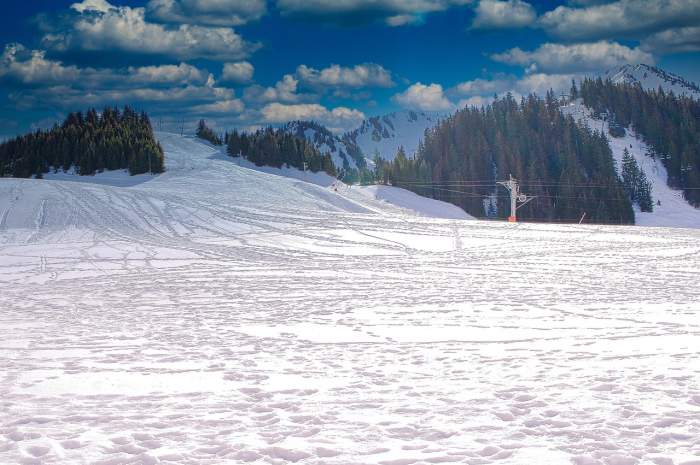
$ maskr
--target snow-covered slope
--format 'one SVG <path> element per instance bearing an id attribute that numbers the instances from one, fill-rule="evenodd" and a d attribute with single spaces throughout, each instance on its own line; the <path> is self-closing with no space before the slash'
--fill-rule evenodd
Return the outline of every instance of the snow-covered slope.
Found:
<path id="1" fill-rule="evenodd" d="M 606 72 L 604 76 L 611 79 L 614 83 L 640 84 L 644 89 L 651 90 L 656 90 L 660 87 L 665 91 L 672 91 L 677 95 L 686 95 L 691 97 L 700 99 L 700 88 L 695 84 L 679 76 L 656 67 L 643 64 L 635 65 L 623 65 L 619 70 Z"/>
<path id="2" fill-rule="evenodd" d="M 688 229 L 505 223 L 424 218 L 379 200 L 390 196 L 335 185 L 329 176 L 282 170 L 266 172 L 226 159 L 217 150 L 195 140 L 160 133 L 169 171 L 129 187 L 114 186 L 106 176 L 94 183 L 0 178 L 0 464 L 173 464 L 424 465 L 442 463 L 497 465 L 548 464 L 680 464 L 697 460 L 700 407 L 699 369 L 700 231 Z"/>
<path id="3" fill-rule="evenodd" d="M 634 132 L 632 128 L 627 128 L 625 136 L 618 138 L 610 136 L 608 132 L 607 123 L 600 119 L 594 118 L 591 111 L 580 100 L 562 107 L 563 113 L 572 115 L 575 119 L 584 121 L 589 127 L 603 131 L 607 134 L 619 174 L 624 150 L 626 148 L 646 174 L 652 185 L 652 194 L 654 205 L 654 211 L 649 213 L 642 212 L 635 205 L 635 223 L 639 225 L 650 226 L 685 227 L 700 228 L 700 209 L 695 208 L 686 201 L 683 197 L 682 191 L 672 189 L 668 186 L 666 169 L 660 160 L 646 155 L 649 151 L 647 145 Z"/>
<path id="4" fill-rule="evenodd" d="M 419 141 L 423 139 L 425 130 L 435 126 L 441 118 L 445 117 L 445 113 L 430 112 L 402 111 L 366 119 L 359 128 L 346 135 L 358 145 L 367 159 L 371 161 L 377 153 L 384 159 L 389 160 L 393 159 L 399 146 L 403 146 L 408 156 L 414 155 L 418 147 Z"/>
<path id="5" fill-rule="evenodd" d="M 366 195 L 359 190 L 350 189 L 324 173 L 303 172 L 292 168 L 279 169 L 255 166 L 243 159 L 233 159 L 224 155 L 221 149 L 200 140 L 161 132 L 158 137 L 166 152 L 166 173 L 160 176 L 142 175 L 133 177 L 122 171 L 113 171 L 85 177 L 65 173 L 47 174 L 44 180 L 0 179 L 0 210 L 4 227 L 14 235 L 27 234 L 15 240 L 23 240 L 36 234 L 52 237 L 55 232 L 64 238 L 67 230 L 79 229 L 79 234 L 123 235 L 166 236 L 175 241 L 191 234 L 203 234 L 213 230 L 237 233 L 242 229 L 247 231 L 255 222 L 238 216 L 239 210 L 261 208 L 267 212 L 282 211 L 288 214 L 290 210 L 348 213 L 415 215 L 430 216 L 429 212 L 434 208 L 438 217 L 442 216 L 443 203 L 419 197 L 419 205 L 414 210 Z M 221 205 L 229 209 L 224 212 Z"/>
<path id="6" fill-rule="evenodd" d="M 351 187 L 373 199 L 383 201 L 389 204 L 402 208 L 411 213 L 421 216 L 436 218 L 457 219 L 474 219 L 463 210 L 453 204 L 420 196 L 413 192 L 392 186 L 374 185 L 372 186 L 363 186 Z"/>

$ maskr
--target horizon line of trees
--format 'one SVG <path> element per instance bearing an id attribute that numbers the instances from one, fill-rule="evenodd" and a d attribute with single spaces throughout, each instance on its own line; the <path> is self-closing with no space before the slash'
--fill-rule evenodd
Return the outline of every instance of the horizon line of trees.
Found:
<path id="1" fill-rule="evenodd" d="M 121 112 L 118 108 L 106 108 L 99 114 L 93 107 L 85 113 L 79 112 L 70 113 L 61 125 L 56 124 L 50 129 L 37 131 L 10 139 L 0 145 L 0 177 L 39 178 L 51 171 L 68 171 L 72 169 L 79 175 L 90 175 L 107 170 L 128 169 L 131 175 L 146 173 L 160 173 L 164 171 L 164 151 L 155 138 L 149 117 L 145 112 L 138 113 L 129 106 L 125 106 Z"/>

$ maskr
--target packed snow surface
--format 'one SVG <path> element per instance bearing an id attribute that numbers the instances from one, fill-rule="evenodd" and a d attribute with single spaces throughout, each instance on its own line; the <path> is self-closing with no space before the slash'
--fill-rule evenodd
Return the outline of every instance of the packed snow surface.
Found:
<path id="1" fill-rule="evenodd" d="M 389 204 L 403 208 L 409 212 L 417 215 L 436 218 L 457 219 L 473 219 L 473 217 L 460 208 L 450 203 L 435 200 L 423 197 L 413 192 L 404 189 L 391 186 L 377 185 L 371 185 L 369 186 L 363 186 L 353 187 L 353 189 L 357 189 L 374 199 L 386 201 Z"/>
<path id="2" fill-rule="evenodd" d="M 369 464 L 396 465 L 450 463 L 483 464 L 697 464 L 700 459 L 700 231 L 691 229 L 519 224 L 426 218 L 357 188 L 343 188 L 324 175 L 256 169 L 225 159 L 212 148 L 191 139 L 160 133 L 168 159 L 167 174 L 138 178 L 127 187 L 92 177 L 92 182 L 0 179 L 0 463 L 49 464 Z"/>

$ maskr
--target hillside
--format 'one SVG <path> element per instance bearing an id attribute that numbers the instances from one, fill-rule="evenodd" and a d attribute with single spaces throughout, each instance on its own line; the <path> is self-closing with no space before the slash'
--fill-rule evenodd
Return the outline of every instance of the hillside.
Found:
<path id="1" fill-rule="evenodd" d="M 635 224 L 645 226 L 685 227 L 700 228 L 700 208 L 695 208 L 684 198 L 683 191 L 669 186 L 667 171 L 661 159 L 648 156 L 651 151 L 647 143 L 631 128 L 627 128 L 623 137 L 609 137 L 610 145 L 616 164 L 616 169 L 619 175 L 622 162 L 623 153 L 626 148 L 646 174 L 652 185 L 652 195 L 654 206 L 652 212 L 642 212 L 635 204 Z M 561 109 L 564 113 L 572 116 L 592 128 L 601 129 L 607 133 L 609 128 L 609 122 L 600 117 L 596 119 L 591 109 L 583 105 L 581 101 L 568 103 Z"/>
<path id="2" fill-rule="evenodd" d="M 167 157 L 165 174 L 131 176 L 140 182 L 121 188 L 100 175 L 62 180 L 0 179 L 1 362 L 0 463 L 118 463 L 203 465 L 212 463 L 391 464 L 470 463 L 516 465 L 534 463 L 682 463 L 694 459 L 700 401 L 696 383 L 699 327 L 694 313 L 699 300 L 700 231 L 661 228 L 504 223 L 427 218 L 387 203 L 410 194 L 389 188 L 372 193 L 338 184 L 324 174 L 255 166 L 198 140 L 162 133 L 157 135 Z"/>
<path id="3" fill-rule="evenodd" d="M 607 183 L 606 178 L 622 177 L 622 158 L 625 147 L 648 179 L 651 190 L 651 203 L 643 212 L 634 200 L 636 224 L 699 227 L 697 204 L 700 200 L 700 162 L 698 158 L 697 101 L 691 98 L 697 86 L 671 73 L 646 65 L 624 66 L 607 81 L 586 79 L 575 92 L 583 96 L 588 108 L 577 99 L 575 105 L 566 100 L 561 103 L 564 114 L 573 116 L 593 132 L 602 130 L 606 140 L 596 149 L 594 144 L 565 161 L 572 140 L 581 140 L 579 136 L 568 135 L 563 124 L 552 122 L 552 126 L 530 125 L 536 133 L 529 133 L 521 123 L 508 120 L 515 112 L 496 119 L 495 127 L 502 123 L 503 132 L 496 134 L 490 122 L 464 123 L 463 110 L 443 119 L 440 125 L 419 137 L 426 143 L 419 160 L 411 160 L 413 154 L 407 151 L 406 159 L 397 163 L 393 154 L 380 168 L 379 182 L 390 182 L 427 196 L 451 202 L 477 217 L 508 216 L 507 193 L 495 183 L 512 173 L 524 183 L 523 190 L 537 198 L 520 212 L 522 218 L 553 221 L 565 221 L 628 222 L 633 214 L 620 211 L 629 209 L 615 190 L 614 182 Z M 547 111 L 524 109 L 533 123 Z M 561 105 L 551 95 L 546 98 L 548 108 Z M 495 103 L 486 108 L 486 120 L 491 119 L 490 112 Z M 548 127 L 557 129 L 541 138 Z M 476 110 L 471 119 L 484 118 Z M 572 189 L 565 191 L 565 179 Z"/>
<path id="4" fill-rule="evenodd" d="M 393 161 L 380 164 L 379 178 L 386 183 L 412 190 L 422 195 L 453 203 L 476 217 L 505 218 L 510 215 L 510 198 L 497 183 L 511 174 L 521 180 L 523 187 L 534 199 L 519 210 L 519 217 L 529 220 L 557 222 L 588 222 L 614 224 L 629 224 L 635 221 L 630 201 L 615 171 L 611 150 L 604 135 L 574 121 L 561 113 L 558 102 L 550 92 L 544 100 L 532 94 L 518 103 L 510 94 L 481 109 L 472 107 L 461 109 L 425 134 L 426 138 L 415 157 L 409 158 L 400 152 Z"/>
<path id="5" fill-rule="evenodd" d="M 694 206 L 700 207 L 700 118 L 700 101 L 684 96 L 679 96 L 661 89 L 657 91 L 646 91 L 637 85 L 615 84 L 609 81 L 585 79 L 581 85 L 580 95 L 585 105 L 593 110 L 593 115 L 610 121 L 610 136 L 617 137 L 623 134 L 628 129 L 634 130 L 649 146 L 648 157 L 660 158 L 668 174 L 668 182 L 670 186 L 683 190 L 684 197 Z"/>
<path id="6" fill-rule="evenodd" d="M 69 173 L 48 174 L 46 180 L 21 180 L 0 179 L 3 194 L 0 200 L 1 230 L 12 234 L 17 241 L 36 236 L 66 238 L 66 232 L 72 231 L 80 237 L 97 234 L 115 239 L 126 236 L 163 237 L 170 243 L 177 244 L 191 235 L 229 233 L 234 236 L 244 231 L 255 231 L 277 213 L 289 215 L 289 201 L 299 212 L 322 210 L 330 214 L 360 213 L 371 214 L 389 213 L 415 215 L 409 204 L 394 204 L 356 188 L 350 188 L 324 173 L 303 172 L 295 168 L 258 167 L 243 158 L 229 158 L 222 147 L 217 147 L 200 140 L 168 133 L 158 133 L 158 137 L 166 152 L 166 172 L 159 176 L 146 175 L 130 176 L 123 172 L 107 172 L 85 177 Z M 417 208 L 423 213 L 443 208 L 442 203 L 420 197 Z M 251 209 L 271 210 L 248 218 L 243 212 Z"/>

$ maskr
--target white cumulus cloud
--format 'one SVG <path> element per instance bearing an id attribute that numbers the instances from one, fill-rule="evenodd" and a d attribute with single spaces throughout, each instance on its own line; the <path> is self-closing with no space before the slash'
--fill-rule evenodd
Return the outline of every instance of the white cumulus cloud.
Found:
<path id="1" fill-rule="evenodd" d="M 479 78 L 472 80 L 463 82 L 456 85 L 452 90 L 453 93 L 462 96 L 466 96 L 491 95 L 500 93 L 511 88 L 514 82 L 514 78 L 510 77 L 500 77 L 502 78 L 488 79 Z"/>
<path id="2" fill-rule="evenodd" d="M 301 96 L 297 93 L 299 81 L 294 76 L 287 74 L 273 86 L 269 87 L 264 87 L 257 85 L 247 87 L 244 91 L 244 99 L 248 101 L 260 103 L 271 102 L 283 102 L 290 103 L 297 102 Z"/>
<path id="3" fill-rule="evenodd" d="M 306 104 L 284 104 L 276 102 L 265 105 L 261 110 L 261 114 L 265 122 L 270 123 L 280 123 L 297 120 L 312 120 L 324 125 L 330 130 L 334 132 L 343 132 L 353 128 L 360 124 L 365 118 L 365 114 L 358 110 L 345 107 L 337 107 L 330 110 L 324 106 L 316 103 Z"/>
<path id="4" fill-rule="evenodd" d="M 467 5 L 473 0 L 332 0 L 277 0 L 277 5 L 283 15 L 299 16 L 324 21 L 346 23 L 363 22 L 380 20 L 391 26 L 401 26 L 420 22 L 423 15 L 434 12 L 443 11 L 453 6 Z"/>
<path id="5" fill-rule="evenodd" d="M 603 41 L 593 43 L 565 44 L 545 43 L 533 51 L 525 51 L 516 47 L 505 52 L 492 55 L 493 60 L 506 64 L 523 66 L 530 73 L 539 72 L 556 73 L 590 71 L 601 71 L 629 63 L 653 63 L 654 59 L 652 55 L 638 48 L 632 48 L 613 42 Z"/>
<path id="6" fill-rule="evenodd" d="M 65 66 L 60 62 L 47 59 L 45 50 L 30 50 L 20 44 L 7 44 L 0 59 L 0 78 L 13 80 L 24 84 L 33 85 L 66 82 L 73 82 L 81 76 L 81 70 L 75 66 Z"/>
<path id="7" fill-rule="evenodd" d="M 220 101 L 208 104 L 197 105 L 191 108 L 191 111 L 197 114 L 237 114 L 243 112 L 245 109 L 245 105 L 243 101 L 234 98 Z"/>
<path id="8" fill-rule="evenodd" d="M 535 22 L 537 15 L 532 5 L 522 0 L 481 0 L 475 10 L 476 15 L 471 28 L 482 29 L 517 28 L 531 25 Z"/>
<path id="9" fill-rule="evenodd" d="M 454 107 L 444 94 L 443 87 L 439 84 L 434 83 L 427 85 L 417 82 L 404 91 L 393 96 L 392 100 L 403 107 L 409 109 L 413 109 L 427 111 L 440 111 L 449 110 Z"/>
<path id="10" fill-rule="evenodd" d="M 72 4 L 70 8 L 81 13 L 88 11 L 106 12 L 115 7 L 105 0 L 84 0 L 84 1 Z"/>
<path id="11" fill-rule="evenodd" d="M 301 81 L 312 86 L 345 87 L 357 88 L 368 87 L 390 87 L 395 84 L 392 80 L 391 73 L 380 65 L 372 63 L 366 63 L 349 67 L 345 67 L 335 64 L 320 70 L 309 67 L 305 65 L 300 65 L 297 69 L 297 75 Z"/>
<path id="12" fill-rule="evenodd" d="M 245 58 L 257 49 L 260 45 L 247 42 L 230 28 L 220 27 L 205 27 L 186 24 L 170 26 L 148 22 L 145 17 L 145 8 L 115 7 L 104 1 L 87 0 L 72 6 L 75 13 L 68 25 L 64 24 L 44 36 L 43 44 L 53 50 L 62 52 L 74 50 L 89 51 L 116 51 L 134 54 L 163 55 L 185 60 L 200 58 L 219 60 L 234 60 Z"/>
<path id="13" fill-rule="evenodd" d="M 641 48 L 646 51 L 657 53 L 672 53 L 695 52 L 700 51 L 700 26 L 692 26 L 668 30 L 659 32 L 644 39 L 641 43 Z"/>
<path id="14" fill-rule="evenodd" d="M 224 64 L 220 80 L 224 82 L 241 83 L 249 82 L 252 78 L 254 73 L 254 66 L 250 63 L 246 61 L 241 62 L 229 63 Z"/>
<path id="15" fill-rule="evenodd" d="M 204 85 L 209 81 L 210 75 L 205 71 L 188 64 L 133 67 L 112 69 L 108 68 L 81 68 L 74 65 L 64 65 L 61 61 L 48 59 L 44 50 L 30 50 L 20 44 L 8 44 L 0 57 L 0 77 L 27 85 L 71 85 L 81 88 L 93 88 L 104 87 L 119 88 L 143 86 L 165 86 L 195 84 Z"/>
<path id="16" fill-rule="evenodd" d="M 150 0 L 146 7 L 148 17 L 162 22 L 195 24 L 221 26 L 236 26 L 260 19 L 267 11 L 266 0 Z M 105 1 L 103 0 L 91 0 L 95 1 Z"/>
<path id="17" fill-rule="evenodd" d="M 696 0 L 620 0 L 609 3 L 592 5 L 581 8 L 574 8 L 567 6 L 560 6 L 546 13 L 540 18 L 539 23 L 551 34 L 571 40 L 577 40 L 606 38 L 626 36 L 643 37 L 650 33 L 671 28 L 686 26 L 696 26 L 700 21 L 700 2 Z"/>
<path id="18" fill-rule="evenodd" d="M 186 63 L 181 63 L 178 65 L 166 65 L 135 67 L 128 67 L 128 79 L 131 81 L 146 84 L 161 84 L 178 85 L 194 83 L 205 84 L 209 81 L 210 75 L 206 72 Z"/>

